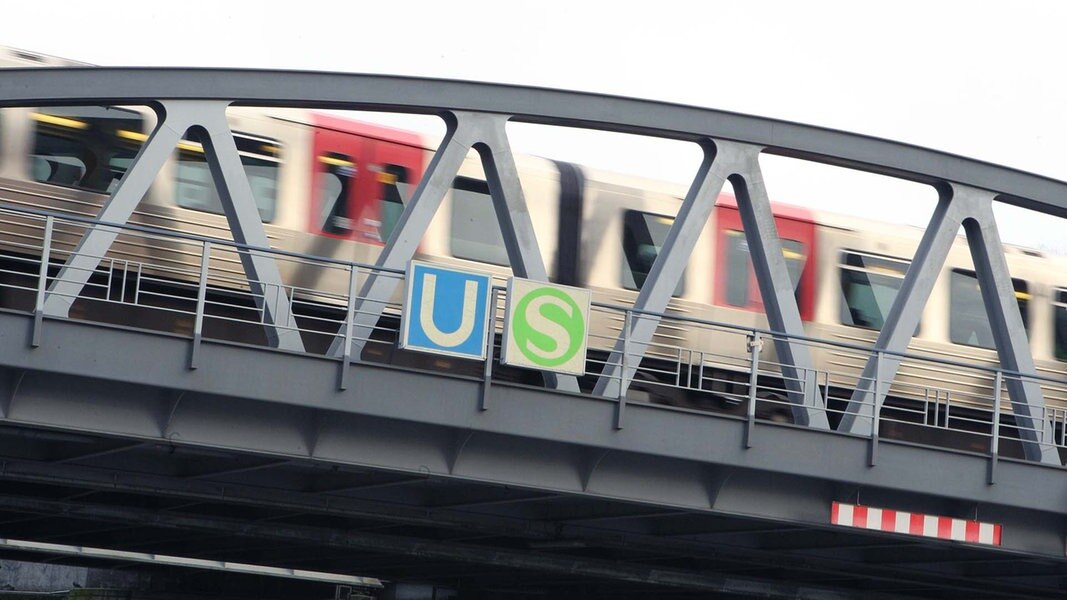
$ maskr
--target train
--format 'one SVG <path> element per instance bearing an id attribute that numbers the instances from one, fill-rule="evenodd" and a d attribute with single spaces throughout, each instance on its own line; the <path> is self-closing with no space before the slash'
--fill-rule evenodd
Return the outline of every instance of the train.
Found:
<path id="1" fill-rule="evenodd" d="M 271 247 L 290 252 L 373 265 L 399 218 L 406 200 L 425 171 L 435 148 L 422 134 L 325 111 L 240 107 L 227 114 Z M 687 192 L 686 186 L 535 156 L 516 155 L 519 176 L 550 281 L 591 289 L 596 302 L 632 306 Z M 872 347 L 920 240 L 922 230 L 775 202 L 773 213 L 806 335 L 816 339 Z M 0 109 L 0 205 L 94 217 L 156 124 L 156 114 L 145 107 L 50 106 Z M 666 313 L 746 328 L 768 328 L 735 197 L 723 193 L 705 225 Z M 998 360 L 968 247 L 961 237 L 954 245 L 925 308 L 908 353 L 996 368 Z M 473 153 L 465 161 L 419 247 L 418 258 L 507 277 L 511 272 L 479 158 Z M 1067 275 L 1067 258 L 1016 246 L 1004 248 L 1038 375 L 1067 383 Z M 199 141 L 188 135 L 174 152 L 130 221 L 151 227 L 226 240 L 230 235 Z M 905 362 L 893 385 L 902 397 L 923 389 L 955 390 L 961 397 L 991 397 L 992 375 Z M 844 398 L 865 364 L 868 355 L 822 346 L 813 348 L 814 368 L 828 374 L 824 389 Z M 744 358 L 748 350 L 678 323 L 662 323 L 656 333 L 654 345 L 727 351 Z M 135 246 L 112 249 L 132 263 L 185 262 L 195 269 L 195 257 L 174 257 Z M 696 402 L 685 389 L 634 383 L 657 401 L 686 407 Z M 591 327 L 607 340 L 619 334 L 622 317 L 604 318 Z M 1047 403 L 1053 410 L 1067 410 L 1067 390 L 1044 385 Z M 311 285 L 297 267 L 283 267 L 282 280 L 297 286 Z M 342 294 L 348 283 L 340 278 L 312 283 Z M 233 263 L 235 279 L 240 279 L 240 265 Z"/>

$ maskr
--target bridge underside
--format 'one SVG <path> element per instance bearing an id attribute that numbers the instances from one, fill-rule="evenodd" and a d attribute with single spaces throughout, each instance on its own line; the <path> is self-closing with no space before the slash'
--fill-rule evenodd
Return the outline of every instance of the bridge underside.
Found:
<path id="1" fill-rule="evenodd" d="M 488 598 L 528 594 L 575 598 L 708 597 L 709 592 L 777 598 L 810 597 L 981 597 L 1048 598 L 1061 591 L 1065 581 L 1059 562 L 976 548 L 968 549 L 797 523 L 761 521 L 741 516 L 657 507 L 579 495 L 537 492 L 505 485 L 228 452 L 171 444 L 7 426 L 0 430 L 4 485 L 0 500 L 0 533 L 9 538 L 242 562 L 328 572 L 369 574 L 398 583 L 428 581 L 459 590 L 481 590 Z M 132 567 L 122 561 L 60 558 L 50 560 L 75 564 Z M 3 550 L 0 557 L 41 560 L 42 554 Z"/>
<path id="2" fill-rule="evenodd" d="M 939 465 L 959 474 L 931 472 L 921 466 L 928 450 L 883 442 L 877 469 L 867 466 L 866 439 L 760 423 L 748 449 L 741 442 L 744 421 L 631 404 L 625 430 L 612 427 L 612 403 L 521 387 L 493 385 L 489 410 L 480 411 L 480 382 L 354 364 L 348 392 L 336 391 L 336 361 L 301 359 L 276 352 L 223 344 L 204 345 L 204 365 L 194 372 L 181 367 L 189 340 L 65 321 L 46 321 L 42 345 L 29 354 L 13 350 L 31 335 L 32 317 L 0 313 L 6 344 L 0 442 L 0 537 L 225 560 L 377 577 L 391 581 L 429 581 L 496 597 L 535 591 L 557 597 L 740 596 L 781 597 L 1048 597 L 1063 591 L 1061 543 L 1045 511 L 1020 508 L 1034 496 L 1016 482 L 1038 464 L 1005 461 L 999 466 L 998 485 L 984 484 L 984 457 L 946 453 Z M 1004 548 L 993 549 L 829 526 L 832 500 L 900 506 L 936 514 L 960 514 L 1005 524 Z M 254 401 L 216 385 L 225 380 L 212 370 L 229 370 L 245 379 Z M 817 464 L 839 462 L 843 477 L 866 472 L 850 483 L 817 477 Z M 536 424 L 567 414 L 566 442 Z M 959 499 L 922 493 L 934 478 Z M 684 436 L 688 443 L 663 447 L 662 430 Z M 91 349 L 103 343 L 115 358 L 103 364 Z M 760 446 L 760 435 L 774 435 L 774 442 Z"/>

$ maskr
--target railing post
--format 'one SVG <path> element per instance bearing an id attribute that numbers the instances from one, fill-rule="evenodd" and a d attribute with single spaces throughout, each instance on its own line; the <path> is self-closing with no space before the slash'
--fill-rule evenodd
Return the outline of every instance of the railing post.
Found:
<path id="1" fill-rule="evenodd" d="M 806 401 L 811 406 L 817 406 L 813 399 L 819 397 L 818 392 L 818 371 L 814 368 L 804 368 L 803 393 Z M 828 418 L 828 413 L 824 413 Z"/>
<path id="2" fill-rule="evenodd" d="M 339 375 L 338 384 L 339 391 L 347 389 L 347 379 L 351 361 L 351 354 L 355 309 L 357 289 L 358 270 L 355 265 L 349 265 L 349 281 L 346 314 L 344 344 L 344 348 L 341 365 L 341 371 Z"/>
<path id="3" fill-rule="evenodd" d="M 486 356 L 483 373 L 483 379 L 482 390 L 479 407 L 479 410 L 484 411 L 488 410 L 490 398 L 494 356 L 495 336 L 495 326 L 497 313 L 498 297 L 500 290 L 494 287 L 491 291 L 490 298 L 490 303 L 487 308 L 488 316 L 487 321 L 488 332 L 486 338 Z"/>
<path id="4" fill-rule="evenodd" d="M 1061 446 L 1067 446 L 1067 411 L 1060 410 L 1061 420 L 1060 435 L 1059 444 Z"/>
<path id="5" fill-rule="evenodd" d="M 189 369 L 198 369 L 199 355 L 202 337 L 206 300 L 206 295 L 211 249 L 211 241 L 204 241 L 202 247 L 202 254 L 198 286 L 196 311 L 194 320 L 193 341 L 190 356 Z"/>
<path id="6" fill-rule="evenodd" d="M 127 283 L 130 278 L 130 261 L 125 259 L 123 271 L 124 275 L 121 279 L 120 287 L 119 302 L 124 304 L 126 301 L 126 293 Z M 139 272 L 137 280 L 134 285 L 135 289 L 140 288 L 141 282 L 140 274 Z"/>
<path id="7" fill-rule="evenodd" d="M 1003 380 L 1003 372 L 998 369 L 995 376 L 993 403 L 992 431 L 988 477 L 988 484 L 995 484 L 995 473 L 998 461 L 1001 408 L 1001 391 Z"/>
<path id="8" fill-rule="evenodd" d="M 133 305 L 140 305 L 140 291 L 141 283 L 143 280 L 143 262 L 137 262 L 137 271 L 136 284 L 134 287 L 134 296 Z"/>
<path id="9" fill-rule="evenodd" d="M 743 439 L 743 447 L 747 449 L 752 447 L 752 439 L 754 432 L 756 409 L 758 378 L 759 358 L 763 344 L 760 332 L 754 331 L 752 336 L 747 340 L 747 345 L 750 356 L 750 369 L 748 403 L 746 413 L 746 422 Z"/>
<path id="10" fill-rule="evenodd" d="M 47 216 L 45 222 L 45 229 L 42 244 L 42 250 L 34 314 L 34 322 L 31 337 L 31 347 L 39 347 L 41 340 L 41 331 L 43 324 L 43 317 L 45 296 L 47 289 L 48 270 L 50 259 L 50 248 L 52 240 L 55 219 L 51 216 Z"/>
<path id="11" fill-rule="evenodd" d="M 628 356 L 630 352 L 630 332 L 632 321 L 632 313 L 630 309 L 626 309 L 623 326 L 623 350 L 621 360 L 621 366 L 619 376 L 619 385 L 614 427 L 617 431 L 623 428 L 623 420 L 626 403 Z"/>
<path id="12" fill-rule="evenodd" d="M 869 449 L 868 464 L 872 467 L 876 465 L 879 439 L 880 419 L 880 411 L 879 400 L 881 389 L 881 368 L 884 357 L 884 352 L 880 350 L 876 353 L 875 372 L 875 379 L 873 388 L 872 403 L 872 428 Z"/>

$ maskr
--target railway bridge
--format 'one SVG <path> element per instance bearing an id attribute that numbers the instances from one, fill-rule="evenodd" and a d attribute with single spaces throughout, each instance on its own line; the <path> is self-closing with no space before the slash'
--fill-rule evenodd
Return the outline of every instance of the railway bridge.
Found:
<path id="1" fill-rule="evenodd" d="M 0 70 L 0 106 L 145 105 L 157 110 L 160 120 L 96 215 L 61 214 L 12 204 L 7 199 L 33 191 L 6 179 L 0 192 L 7 242 L 0 331 L 0 557 L 100 566 L 155 573 L 177 569 L 280 582 L 272 588 L 319 598 L 325 588 L 399 597 L 418 582 L 462 597 L 1050 598 L 1067 596 L 1067 487 L 1063 413 L 1045 401 L 1067 384 L 1036 371 L 991 209 L 999 201 L 1061 216 L 1067 211 L 1067 183 L 880 139 L 750 116 L 632 99 L 466 82 L 323 73 L 181 69 L 59 68 Z M 592 302 L 589 317 L 620 323 L 616 336 L 588 336 L 588 357 L 576 370 L 514 366 L 512 307 L 524 287 L 486 282 L 473 357 L 419 354 L 410 327 L 431 328 L 428 346 L 450 346 L 414 308 L 417 270 L 411 267 L 419 242 L 468 152 L 480 154 L 512 271 L 524 282 L 548 281 L 504 126 L 513 120 L 695 141 L 705 157 L 633 305 Z M 375 264 L 364 265 L 270 248 L 224 114 L 232 104 L 375 110 L 440 115 L 448 130 Z M 941 197 L 875 345 L 850 345 L 806 337 L 757 159 L 766 152 L 931 184 Z M 733 185 L 769 326 L 763 329 L 693 319 L 665 310 L 703 226 L 725 184 Z M 967 236 L 1000 363 L 992 368 L 905 353 L 939 271 L 961 227 Z M 167 157 L 191 128 L 199 130 L 231 235 L 207 238 L 130 221 Z M 896 373 L 908 363 L 936 371 L 970 372 L 989 385 L 987 397 L 962 401 L 930 384 L 914 402 L 893 404 Z M 745 352 L 724 358 L 710 350 L 664 346 L 654 333 L 664 325 L 708 332 Z M 829 348 L 866 364 L 847 390 L 834 385 L 812 356 Z M 151 245 L 192 258 L 193 269 L 115 259 L 121 245 Z M 292 262 L 347 283 L 340 290 L 298 285 L 283 277 Z M 219 268 L 239 264 L 240 281 L 226 281 Z M 725 360 L 734 376 L 719 380 Z"/>

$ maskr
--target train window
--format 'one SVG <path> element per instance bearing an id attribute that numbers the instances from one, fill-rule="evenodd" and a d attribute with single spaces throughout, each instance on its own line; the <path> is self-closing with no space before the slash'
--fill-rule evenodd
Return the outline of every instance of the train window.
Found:
<path id="1" fill-rule="evenodd" d="M 738 230 L 726 230 L 725 267 L 721 282 L 725 287 L 725 300 L 728 305 L 740 307 L 749 307 L 759 296 L 753 280 L 754 274 L 747 240 L 743 232 Z M 801 300 L 800 280 L 807 260 L 805 245 L 799 241 L 790 239 L 782 239 L 781 242 L 787 269 L 799 307 Z"/>
<path id="2" fill-rule="evenodd" d="M 356 180 L 357 168 L 351 157 L 343 154 L 330 152 L 317 158 L 323 169 L 318 173 L 319 214 L 318 223 L 319 230 L 325 233 L 344 236 L 352 232 L 352 222 L 349 213 L 349 199 Z"/>
<path id="3" fill-rule="evenodd" d="M 382 241 L 388 241 L 403 211 L 404 206 L 402 190 L 406 190 L 409 183 L 409 169 L 403 166 L 391 164 L 384 164 L 378 175 L 378 179 L 381 184 L 380 199 L 380 215 L 379 236 Z"/>
<path id="4" fill-rule="evenodd" d="M 453 182 L 450 242 L 452 255 L 458 258 L 505 266 L 511 265 L 498 224 L 488 185 L 486 181 L 466 177 L 456 177 Z"/>
<path id="5" fill-rule="evenodd" d="M 751 283 L 749 279 L 750 263 L 748 244 L 743 232 L 735 230 L 727 230 L 725 234 L 726 238 L 726 273 L 724 279 L 726 294 L 726 302 L 732 306 L 749 306 L 749 291 Z"/>
<path id="6" fill-rule="evenodd" d="M 281 162 L 281 150 L 277 141 L 234 132 L 234 140 L 262 221 L 271 222 L 275 215 L 278 173 Z M 176 202 L 181 207 L 223 215 L 221 203 L 205 157 L 203 146 L 195 135 L 187 134 L 178 145 L 178 157 L 176 187 Z"/>
<path id="7" fill-rule="evenodd" d="M 637 290 L 641 289 L 663 245 L 675 218 L 632 210 L 627 210 L 623 216 L 623 236 L 622 243 L 625 262 L 622 267 L 622 284 L 626 289 Z M 684 272 L 673 294 L 675 296 L 683 296 L 685 285 L 685 277 Z"/>
<path id="8" fill-rule="evenodd" d="M 953 269 L 950 278 L 950 340 L 955 343 L 993 349 L 995 343 L 976 275 L 974 271 Z M 1028 285 L 1024 280 L 1012 278 L 1012 281 L 1024 328 L 1028 330 L 1028 314 L 1027 307 L 1029 298 Z"/>
<path id="9" fill-rule="evenodd" d="M 1056 359 L 1063 361 L 1067 361 L 1067 289 L 1060 288 L 1055 290 L 1054 300 L 1054 327 L 1055 331 L 1054 340 L 1054 355 Z"/>
<path id="10" fill-rule="evenodd" d="M 891 257 L 866 254 L 850 251 L 844 251 L 839 265 L 842 300 L 840 306 L 840 319 L 842 324 L 877 330 L 881 330 L 900 289 L 910 262 L 906 260 Z"/>
<path id="11" fill-rule="evenodd" d="M 36 125 L 33 152 L 30 157 L 31 175 L 35 181 L 100 192 L 109 192 L 123 176 L 146 138 L 142 131 L 144 123 L 141 115 L 135 111 L 111 107 L 84 106 L 80 107 L 53 107 L 38 109 L 31 114 Z"/>

